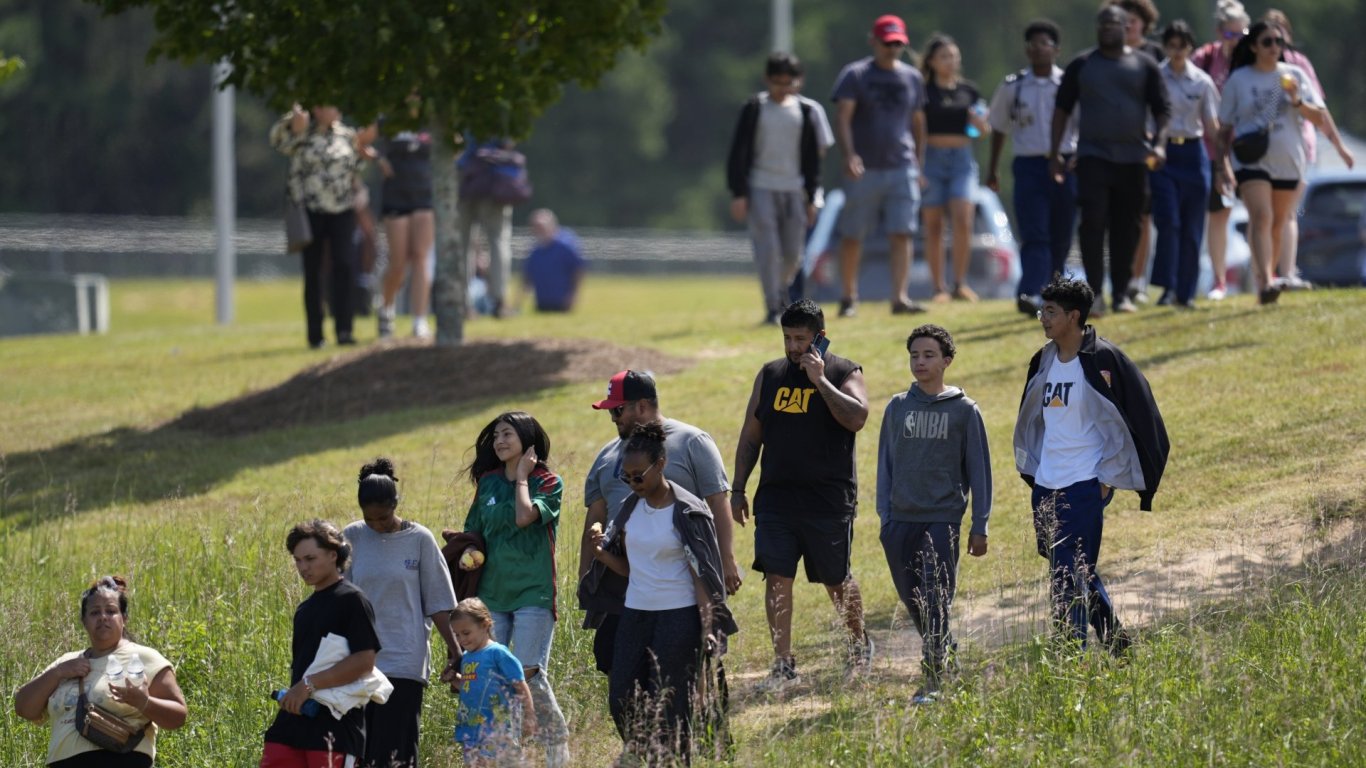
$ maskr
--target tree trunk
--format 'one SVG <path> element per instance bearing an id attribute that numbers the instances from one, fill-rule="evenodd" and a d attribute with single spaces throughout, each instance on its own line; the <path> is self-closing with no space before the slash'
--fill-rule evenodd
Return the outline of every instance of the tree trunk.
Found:
<path id="1" fill-rule="evenodd" d="M 433 313 L 437 325 L 436 342 L 437 346 L 452 347 L 459 346 L 463 341 L 463 328 L 466 310 L 468 273 L 465 249 L 461 240 L 457 206 L 458 200 L 458 176 L 448 130 L 433 129 L 432 153 L 436 231 L 436 264 L 433 279 Z"/>

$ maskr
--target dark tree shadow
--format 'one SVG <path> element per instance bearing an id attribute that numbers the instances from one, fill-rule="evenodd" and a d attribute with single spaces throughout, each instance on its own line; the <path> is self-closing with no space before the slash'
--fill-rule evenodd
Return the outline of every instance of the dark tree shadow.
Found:
<path id="1" fill-rule="evenodd" d="M 22 527 L 116 503 L 137 503 L 202 494 L 243 470 L 279 463 L 307 453 L 361 445 L 475 412 L 493 403 L 574 382 L 607 380 L 614 372 L 628 367 L 666 373 L 681 371 L 687 361 L 648 349 L 626 349 L 597 341 L 558 340 L 486 340 L 451 349 L 406 342 L 364 348 L 309 367 L 279 385 L 208 407 L 191 409 L 160 425 L 149 428 L 121 426 L 102 433 L 75 438 L 57 446 L 0 457 L 0 523 Z"/>

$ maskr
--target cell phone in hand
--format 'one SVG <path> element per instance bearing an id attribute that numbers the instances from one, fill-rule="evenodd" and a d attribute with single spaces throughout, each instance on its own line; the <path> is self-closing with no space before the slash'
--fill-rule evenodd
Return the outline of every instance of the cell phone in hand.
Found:
<path id="1" fill-rule="evenodd" d="M 810 348 L 815 351 L 823 360 L 830 343 L 828 336 L 823 331 L 816 336 Z"/>

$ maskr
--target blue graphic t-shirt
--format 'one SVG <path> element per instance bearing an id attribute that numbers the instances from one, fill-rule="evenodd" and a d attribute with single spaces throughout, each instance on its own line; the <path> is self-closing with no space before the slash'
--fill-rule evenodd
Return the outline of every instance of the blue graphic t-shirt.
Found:
<path id="1" fill-rule="evenodd" d="M 483 745 L 486 740 L 501 731 L 507 731 L 511 723 L 508 706 L 514 697 L 514 683 L 524 681 L 524 672 L 521 664 L 504 645 L 491 640 L 484 648 L 465 653 L 462 659 L 459 704 L 454 735 L 455 740 L 467 746 Z"/>
<path id="2" fill-rule="evenodd" d="M 851 124 L 853 148 L 868 169 L 893 169 L 909 167 L 915 163 L 915 144 L 910 130 L 912 114 L 925 107 L 925 88 L 920 72 L 904 62 L 897 60 L 895 69 L 887 70 L 876 65 L 871 56 L 847 65 L 838 77 L 832 96 L 832 101 L 853 100 L 856 104 Z"/>

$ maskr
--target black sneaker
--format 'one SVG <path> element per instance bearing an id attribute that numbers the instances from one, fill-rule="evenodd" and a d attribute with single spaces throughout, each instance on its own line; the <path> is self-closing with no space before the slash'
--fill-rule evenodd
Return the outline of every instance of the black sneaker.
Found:
<path id="1" fill-rule="evenodd" d="M 1278 300 L 1281 290 L 1280 286 L 1272 285 L 1259 292 L 1259 304 L 1266 305 L 1275 304 Z"/>
<path id="2" fill-rule="evenodd" d="M 926 311 L 924 307 L 915 301 L 907 301 L 897 300 L 892 302 L 891 307 L 891 312 L 894 315 L 907 314 L 920 314 Z"/>
<path id="3" fill-rule="evenodd" d="M 348 346 L 355 345 L 356 341 L 354 337 L 351 333 L 342 333 L 338 334 L 336 343 L 340 346 Z"/>
<path id="4" fill-rule="evenodd" d="M 1017 310 L 1023 314 L 1035 319 L 1042 306 L 1041 300 L 1037 297 L 1022 294 L 1017 297 Z"/>
<path id="5" fill-rule="evenodd" d="M 857 312 L 856 302 L 853 299 L 845 298 L 840 300 L 838 316 L 844 318 L 851 318 L 856 316 Z"/>

